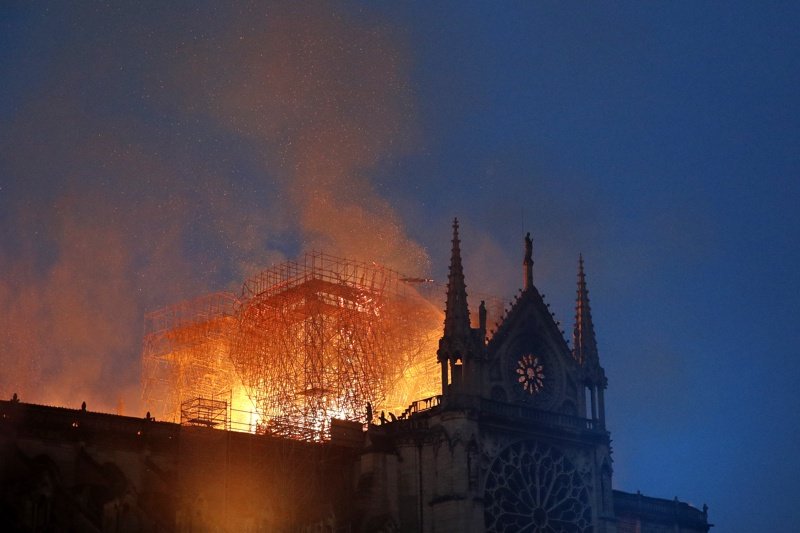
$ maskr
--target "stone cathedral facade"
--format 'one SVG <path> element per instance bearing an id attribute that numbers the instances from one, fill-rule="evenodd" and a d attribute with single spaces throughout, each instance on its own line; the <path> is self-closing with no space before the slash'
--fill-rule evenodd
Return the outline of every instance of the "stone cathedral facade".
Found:
<path id="1" fill-rule="evenodd" d="M 438 408 L 409 417 L 406 428 L 387 428 L 397 452 L 397 521 L 407 530 L 480 532 L 545 531 L 615 531 L 610 440 L 605 425 L 603 394 L 607 381 L 598 358 L 584 277 L 581 266 L 575 333 L 575 348 L 571 351 L 533 281 L 532 242 L 526 235 L 522 292 L 487 343 L 486 312 L 481 303 L 478 328 L 471 328 L 457 225 L 455 221 L 444 328 L 437 356 L 442 368 L 442 393 Z"/>
<path id="2" fill-rule="evenodd" d="M 477 327 L 471 326 L 457 220 L 454 224 L 443 333 L 436 356 L 441 369 L 441 395 L 415 402 L 400 416 L 367 421 L 365 425 L 349 422 L 333 423 L 331 441 L 324 443 L 292 442 L 261 435 L 242 434 L 113 415 L 0 401 L 0 521 L 18 530 L 133 531 L 360 531 L 455 532 L 696 533 L 709 531 L 706 507 L 700 510 L 677 500 L 667 500 L 614 490 L 610 436 L 605 423 L 604 392 L 608 384 L 597 350 L 582 259 L 579 264 L 575 324 L 571 349 L 534 284 L 531 239 L 526 235 L 521 292 L 494 332 L 487 336 L 486 311 L 482 301 L 477 311 Z"/>
<path id="3" fill-rule="evenodd" d="M 606 428 L 604 397 L 607 381 L 597 350 L 582 259 L 579 264 L 575 323 L 571 350 L 533 281 L 532 242 L 526 235 L 521 292 L 488 341 L 483 301 L 478 309 L 478 328 L 471 328 L 457 222 L 454 222 L 444 328 L 437 355 L 441 367 L 442 393 L 435 405 L 412 406 L 408 416 L 391 424 L 371 427 L 367 437 L 374 442 L 374 451 L 361 456 L 361 475 L 380 504 L 370 508 L 385 510 L 385 520 L 405 531 L 518 532 L 574 532 L 709 531 L 705 513 L 684 505 L 678 510 L 674 503 L 653 499 L 651 523 L 638 513 L 635 503 L 624 509 L 616 504 L 633 495 L 613 491 L 610 435 Z"/>

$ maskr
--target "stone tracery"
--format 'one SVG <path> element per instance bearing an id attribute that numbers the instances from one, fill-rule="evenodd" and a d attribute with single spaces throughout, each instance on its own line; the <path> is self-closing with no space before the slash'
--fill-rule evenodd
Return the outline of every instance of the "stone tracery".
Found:
<path id="1" fill-rule="evenodd" d="M 591 508 L 589 504 L 589 490 L 582 476 L 571 462 L 555 448 L 535 442 L 523 441 L 508 446 L 494 461 L 488 474 L 484 491 L 485 521 L 487 532 L 519 532 L 523 531 L 546 533 L 568 532 L 587 533 L 592 531 Z"/>

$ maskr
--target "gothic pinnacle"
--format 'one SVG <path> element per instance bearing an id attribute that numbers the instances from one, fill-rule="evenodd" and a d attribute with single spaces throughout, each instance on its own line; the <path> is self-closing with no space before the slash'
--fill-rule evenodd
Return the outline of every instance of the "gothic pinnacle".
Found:
<path id="1" fill-rule="evenodd" d="M 466 289 L 460 252 L 460 241 L 458 233 L 458 221 L 456 217 L 453 223 L 453 234 L 450 269 L 448 278 L 444 336 L 454 338 L 462 335 L 466 338 L 469 334 L 470 325 Z"/>
<path id="2" fill-rule="evenodd" d="M 590 308 L 585 276 L 582 254 L 579 254 L 579 261 L 576 306 L 575 324 L 573 332 L 573 354 L 576 360 L 582 365 L 589 363 L 599 365 L 599 359 Z"/>

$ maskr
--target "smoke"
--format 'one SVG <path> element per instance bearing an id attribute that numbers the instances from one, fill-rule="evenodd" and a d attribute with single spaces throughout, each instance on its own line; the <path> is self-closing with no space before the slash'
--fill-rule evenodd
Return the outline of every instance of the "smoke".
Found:
<path id="1" fill-rule="evenodd" d="M 160 168 L 134 149 L 104 142 L 100 151 L 94 143 L 78 139 L 70 156 L 54 164 L 74 167 L 79 176 L 101 163 L 112 179 L 107 184 L 82 182 L 67 174 L 57 184 L 59 189 L 49 205 L 36 197 L 15 206 L 14 224 L 5 227 L 12 235 L 4 238 L 0 266 L 5 275 L 0 283 L 0 356 L 4 370 L 0 379 L 4 395 L 18 391 L 24 400 L 77 406 L 85 399 L 92 409 L 110 410 L 121 401 L 130 406 L 137 406 L 138 358 L 143 310 L 153 303 L 187 294 L 192 279 L 203 288 L 208 282 L 188 258 L 179 252 L 186 230 L 187 206 L 178 194 L 163 197 L 138 193 L 135 177 L 141 172 L 150 184 L 170 179 L 169 169 Z M 27 168 L 24 160 L 18 170 L 23 174 Z M 105 154 L 100 160 L 91 154 Z"/>
<path id="2" fill-rule="evenodd" d="M 140 410 L 139 391 L 142 320 L 144 312 L 213 290 L 234 290 L 246 275 L 308 248 L 368 261 L 375 260 L 405 272 L 422 275 L 429 269 L 426 251 L 406 235 L 401 219 L 373 181 L 373 174 L 415 146 L 413 95 L 408 82 L 408 55 L 390 28 L 362 13 L 343 13 L 326 4 L 260 6 L 256 3 L 194 11 L 142 5 L 42 12 L 30 24 L 30 36 L 53 35 L 29 53 L 35 59 L 12 88 L 12 116 L 0 134 L 0 313 L 0 394 L 20 393 L 22 400 L 78 406 L 85 399 L 90 409 L 112 411 L 122 402 L 128 411 Z"/>
<path id="3" fill-rule="evenodd" d="M 320 248 L 346 256 L 389 264 L 408 273 L 427 269 L 427 255 L 423 249 L 407 237 L 397 214 L 371 181 L 369 173 L 379 164 L 390 164 L 393 157 L 412 148 L 414 135 L 413 97 L 408 80 L 408 57 L 389 28 L 363 17 L 359 20 L 335 12 L 326 2 L 300 6 L 290 3 L 266 9 L 250 6 L 228 20 L 229 31 L 220 38 L 198 42 L 184 53 L 189 59 L 177 81 L 189 100 L 240 136 L 253 140 L 262 151 L 267 172 L 279 179 L 295 221 L 299 224 L 305 248 Z"/>

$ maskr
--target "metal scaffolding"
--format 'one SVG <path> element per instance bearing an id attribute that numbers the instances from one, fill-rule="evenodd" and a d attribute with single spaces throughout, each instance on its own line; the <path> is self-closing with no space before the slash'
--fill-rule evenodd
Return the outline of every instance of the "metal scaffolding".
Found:
<path id="1" fill-rule="evenodd" d="M 426 350 L 426 327 L 439 327 L 437 316 L 426 312 L 423 300 L 402 281 L 399 274 L 378 265 L 351 261 L 319 253 L 308 253 L 299 261 L 285 263 L 261 273 L 244 284 L 239 312 L 239 328 L 231 348 L 232 360 L 260 414 L 263 432 L 307 440 L 327 439 L 331 417 L 363 422 L 367 403 L 376 408 L 387 407 L 399 378 L 409 379 L 407 372 L 415 370 L 417 382 L 437 377 L 433 352 Z M 424 373 L 426 365 L 419 364 L 424 356 L 430 359 L 432 372 Z"/>
<path id="2" fill-rule="evenodd" d="M 147 408 L 158 419 L 177 422 L 181 419 L 180 407 L 182 402 L 198 397 L 230 401 L 232 393 L 240 382 L 229 356 L 229 342 L 236 325 L 235 311 L 237 299 L 232 294 L 216 293 L 146 314 L 142 365 L 143 394 Z"/>
<path id="3" fill-rule="evenodd" d="M 376 414 L 382 410 L 399 413 L 415 400 L 436 394 L 440 385 L 435 353 L 442 320 L 442 313 L 419 294 L 407 278 L 379 265 L 356 262 L 320 253 L 307 253 L 298 261 L 286 262 L 265 271 L 244 283 L 240 297 L 218 293 L 147 315 L 143 357 L 144 397 L 149 409 L 162 418 L 178 421 L 181 403 L 197 398 L 228 401 L 228 428 L 250 430 L 302 440 L 327 440 L 331 418 L 364 422 L 367 402 Z M 235 414 L 248 420 L 230 421 Z"/>

